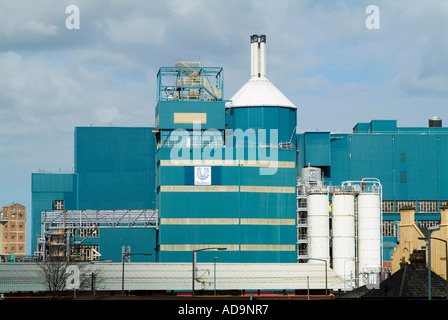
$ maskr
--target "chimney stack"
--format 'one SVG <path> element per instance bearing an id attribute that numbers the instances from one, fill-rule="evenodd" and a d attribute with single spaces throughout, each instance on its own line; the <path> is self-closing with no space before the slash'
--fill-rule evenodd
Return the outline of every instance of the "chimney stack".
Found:
<path id="1" fill-rule="evenodd" d="M 253 35 L 250 37 L 251 41 L 251 79 L 257 79 L 255 78 L 266 79 L 266 35 Z"/>
<path id="2" fill-rule="evenodd" d="M 428 122 L 429 122 L 428 125 L 430 128 L 437 127 L 442 127 L 442 119 L 438 118 L 440 117 L 435 116 L 431 118 L 430 118 Z"/>

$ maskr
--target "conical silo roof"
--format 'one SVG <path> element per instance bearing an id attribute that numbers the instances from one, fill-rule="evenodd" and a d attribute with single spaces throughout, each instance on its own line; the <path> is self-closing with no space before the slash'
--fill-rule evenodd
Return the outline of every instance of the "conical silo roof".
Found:
<path id="1" fill-rule="evenodd" d="M 263 79 L 251 79 L 232 97 L 230 102 L 227 105 L 227 107 L 239 107 L 262 106 L 271 106 L 297 108 L 275 85 L 266 78 Z"/>
<path id="2" fill-rule="evenodd" d="M 263 34 L 262 36 L 253 35 L 251 38 L 251 77 L 247 83 L 231 98 L 231 101 L 226 104 L 226 107 L 250 107 L 269 106 L 295 108 L 297 107 L 266 77 L 266 60 L 265 56 L 266 52 L 266 38 Z"/>

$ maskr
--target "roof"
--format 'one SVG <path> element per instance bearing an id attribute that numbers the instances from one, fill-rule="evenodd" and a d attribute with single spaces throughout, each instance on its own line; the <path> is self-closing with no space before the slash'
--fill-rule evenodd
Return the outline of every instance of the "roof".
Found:
<path id="1" fill-rule="evenodd" d="M 24 207 L 24 206 L 18 203 L 12 202 L 14 203 L 12 203 L 8 205 L 3 206 L 6 207 L 10 207 L 18 205 L 19 206 Z"/>
<path id="2" fill-rule="evenodd" d="M 282 264 L 272 263 L 218 263 L 216 265 L 216 281 L 218 290 L 264 290 L 315 289 L 325 289 L 325 266 L 321 264 L 297 263 L 286 263 Z M 192 263 L 125 263 L 125 290 L 192 290 Z M 46 290 L 40 273 L 40 269 L 37 263 L 2 263 L 0 267 L 0 292 L 31 291 L 42 291 Z M 98 290 L 121 290 L 122 263 L 101 263 L 85 264 L 85 274 L 98 270 L 98 275 L 102 279 L 98 285 Z M 197 273 L 199 280 L 195 285 L 195 290 L 214 290 L 214 263 L 198 263 L 198 269 Z M 327 272 L 327 288 L 336 290 L 345 288 L 342 279 L 329 267 Z"/>
<path id="3" fill-rule="evenodd" d="M 293 108 L 297 108 L 276 86 L 265 77 L 259 78 L 252 78 L 232 97 L 230 102 L 225 107 L 243 107 L 266 106 L 286 107 Z"/>
<path id="4" fill-rule="evenodd" d="M 410 265 L 406 265 L 386 279 L 380 283 L 380 289 L 368 289 L 366 285 L 338 297 L 339 298 L 421 298 L 428 298 L 428 270 L 426 267 L 422 268 L 418 268 L 412 264 Z M 431 275 L 431 296 L 435 298 L 446 298 L 446 281 L 436 273 L 432 272 Z"/>

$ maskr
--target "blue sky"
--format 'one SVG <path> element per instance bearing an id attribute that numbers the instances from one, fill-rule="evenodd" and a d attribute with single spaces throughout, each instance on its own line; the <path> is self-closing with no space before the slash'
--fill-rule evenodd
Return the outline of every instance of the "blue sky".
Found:
<path id="1" fill-rule="evenodd" d="M 224 68 L 224 97 L 229 100 L 250 77 L 250 56 L 249 35 L 264 33 L 267 37 L 267 76 L 298 108 L 298 132 L 315 131 L 351 132 L 356 123 L 380 119 L 396 119 L 399 126 L 427 126 L 429 117 L 438 116 L 448 122 L 448 4 L 447 0 L 411 1 L 338 1 L 258 0 L 254 1 L 182 0 L 152 1 L 60 0 L 20 1 L 0 0 L 0 207 L 15 201 L 24 205 L 31 214 L 31 173 L 41 170 L 73 170 L 73 136 L 75 127 L 88 125 L 149 126 L 154 125 L 154 109 L 156 102 L 156 75 L 160 66 L 172 66 L 176 60 L 201 61 L 204 66 L 219 66 Z M 371 4 L 377 5 L 380 13 L 380 29 L 370 31 L 365 27 L 366 7 Z M 80 29 L 68 30 L 64 24 L 68 16 L 65 12 L 68 5 L 77 5 L 80 11 Z"/>

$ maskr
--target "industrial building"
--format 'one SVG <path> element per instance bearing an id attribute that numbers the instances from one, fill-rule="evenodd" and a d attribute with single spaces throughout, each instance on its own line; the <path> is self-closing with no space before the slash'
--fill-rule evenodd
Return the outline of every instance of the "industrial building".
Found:
<path id="1" fill-rule="evenodd" d="M 26 210 L 23 205 L 16 203 L 12 203 L 5 206 L 0 211 L 0 261 L 15 261 L 16 255 L 23 257 L 25 254 L 25 238 L 26 228 L 25 224 L 26 218 Z"/>
<path id="2" fill-rule="evenodd" d="M 74 172 L 66 173 L 41 172 L 32 174 L 32 245 L 36 255 L 42 257 L 61 256 L 83 261 L 108 260 L 121 263 L 125 252 L 140 253 L 133 256 L 131 261 L 165 263 L 191 263 L 193 251 L 196 262 L 209 263 L 216 259 L 230 265 L 288 264 L 309 265 L 323 262 L 350 287 L 365 284 L 369 276 L 390 267 L 391 255 L 399 241 L 400 208 L 411 205 L 417 209 L 415 217 L 418 224 L 428 226 L 438 224 L 441 206 L 448 204 L 448 185 L 444 182 L 448 176 L 448 130 L 438 118 L 430 119 L 428 127 L 416 128 L 400 128 L 395 120 L 373 120 L 369 123 L 357 123 L 351 133 L 338 134 L 324 131 L 299 133 L 297 126 L 297 108 L 266 76 L 266 36 L 250 36 L 251 75 L 247 83 L 229 100 L 224 100 L 223 69 L 219 67 L 205 67 L 196 62 L 178 62 L 172 67 L 161 67 L 157 75 L 157 101 L 154 127 L 77 127 L 74 132 L 75 146 Z"/>

